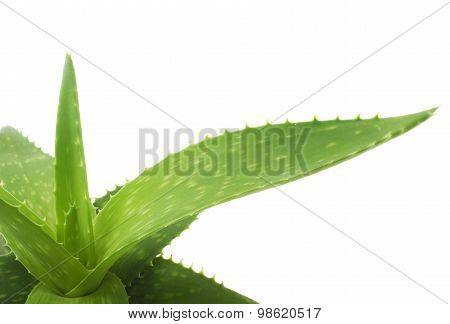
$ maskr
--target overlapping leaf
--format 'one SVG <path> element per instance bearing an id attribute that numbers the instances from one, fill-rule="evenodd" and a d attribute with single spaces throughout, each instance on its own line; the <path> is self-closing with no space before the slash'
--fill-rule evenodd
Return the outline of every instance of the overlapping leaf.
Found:
<path id="1" fill-rule="evenodd" d="M 26 302 L 29 304 L 128 304 L 128 296 L 120 279 L 112 273 L 108 273 L 105 277 L 100 286 L 95 291 L 88 295 L 74 298 L 69 298 L 57 295 L 45 285 L 39 284 L 32 290 Z"/>
<path id="2" fill-rule="evenodd" d="M 110 270 L 117 275 L 123 280 L 125 284 L 130 285 L 132 280 L 138 277 L 143 270 L 157 255 L 161 253 L 162 249 L 166 246 L 176 237 L 180 235 L 183 231 L 187 229 L 192 222 L 196 220 L 196 215 L 195 215 L 165 228 L 158 232 L 153 234 L 130 249 L 121 257 L 114 264 Z M 116 186 L 113 190 L 109 191 L 102 197 L 95 199 L 94 204 L 98 212 L 106 205 L 113 195 L 114 196 L 121 188 L 121 186 Z"/>
<path id="3" fill-rule="evenodd" d="M 17 258 L 28 270 L 33 276 L 55 291 L 63 294 L 69 291 L 81 281 L 88 273 L 84 266 L 65 249 L 46 233 L 47 224 L 38 217 L 25 205 L 16 200 L 7 190 L 0 186 L 0 231 L 3 235 L 7 244 Z"/>
<path id="4" fill-rule="evenodd" d="M 50 237 L 56 238 L 56 217 L 54 205 L 54 181 L 53 158 L 43 152 L 16 130 L 10 127 L 3 127 L 0 131 L 0 181 L 5 189 L 29 208 L 41 220 L 46 222 L 47 226 L 42 227 Z M 34 278 L 22 264 L 16 260 L 15 255 L 6 245 L 4 238 L 0 235 L 0 303 L 24 303 L 28 294 L 34 285 Z"/>
<path id="5" fill-rule="evenodd" d="M 170 243 L 175 237 L 179 236 L 181 232 L 188 228 L 191 223 L 196 220 L 197 216 L 192 216 L 173 224 L 155 233 L 154 233 L 132 248 L 115 262 L 111 269 L 111 271 L 117 275 L 128 285 L 130 284 L 133 279 L 137 278 L 149 262 L 159 254 L 161 253 L 162 249 Z"/>

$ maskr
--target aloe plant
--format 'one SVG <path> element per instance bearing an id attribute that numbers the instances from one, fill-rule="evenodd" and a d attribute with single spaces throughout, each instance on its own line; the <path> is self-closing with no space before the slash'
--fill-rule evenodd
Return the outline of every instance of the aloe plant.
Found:
<path id="1" fill-rule="evenodd" d="M 55 158 L 47 155 L 12 127 L 3 127 L 0 133 L 0 301 L 10 303 L 253 303 L 253 300 L 226 288 L 214 280 L 161 256 L 161 250 L 190 225 L 201 211 L 220 203 L 304 177 L 356 156 L 409 130 L 429 118 L 436 109 L 398 117 L 345 120 L 314 121 L 294 123 L 272 124 L 230 132 L 202 141 L 166 158 L 134 179 L 92 202 L 88 189 L 75 74 L 72 60 L 68 54 L 65 64 L 59 102 L 56 131 Z M 206 152 L 214 153 L 216 172 L 206 174 L 195 170 L 185 177 L 170 171 L 180 165 L 190 166 L 201 164 L 207 166 L 213 162 L 205 158 Z M 247 162 L 248 148 L 263 144 L 272 154 L 261 156 L 253 153 L 251 167 L 260 171 L 249 174 L 242 171 L 242 163 Z M 261 167 L 283 159 L 279 172 L 269 172 Z M 301 156 L 301 160 L 287 158 L 292 149 Z M 235 158 L 241 158 L 240 163 L 229 164 Z M 271 133 L 278 136 L 276 141 L 270 140 Z M 260 136 L 245 136 L 256 131 Z"/>

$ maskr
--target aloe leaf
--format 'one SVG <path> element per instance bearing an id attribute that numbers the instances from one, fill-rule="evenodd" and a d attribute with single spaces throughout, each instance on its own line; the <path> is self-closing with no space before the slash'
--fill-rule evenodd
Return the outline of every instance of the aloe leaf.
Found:
<path id="1" fill-rule="evenodd" d="M 29 304 L 128 304 L 128 296 L 123 284 L 119 278 L 112 273 L 108 273 L 98 289 L 97 289 L 92 293 L 86 296 L 70 298 L 58 295 L 44 285 L 40 284 L 36 285 L 30 294 L 26 302 Z"/>
<path id="2" fill-rule="evenodd" d="M 222 285 L 217 283 L 213 278 L 208 278 L 201 273 L 197 273 L 190 269 L 185 268 L 183 265 L 175 263 L 171 260 L 166 260 L 158 256 L 153 262 L 153 266 L 148 266 L 142 274 L 140 278 L 135 280 L 127 290 L 130 297 L 130 303 L 137 304 L 253 304 L 257 302 L 226 288 Z"/>
<path id="3" fill-rule="evenodd" d="M 55 237 L 56 229 L 56 220 L 54 192 L 54 181 L 53 158 L 43 152 L 16 130 L 10 127 L 3 127 L 0 131 L 0 182 L 3 182 L 4 188 L 30 208 L 39 217 L 47 222 L 51 230 L 49 234 Z"/>
<path id="4" fill-rule="evenodd" d="M 115 195 L 122 187 L 123 186 L 115 186 L 115 188 L 113 190 L 105 192 L 107 193 L 101 197 L 95 199 L 93 204 L 96 209 L 97 214 L 106 204 L 107 204 L 111 197 Z"/>
<path id="5" fill-rule="evenodd" d="M 206 140 L 168 157 L 153 168 L 148 169 L 136 179 L 128 183 L 115 195 L 109 201 L 96 217 L 94 228 L 96 240 L 97 266 L 90 276 L 81 285 L 90 285 L 90 281 L 102 276 L 114 262 L 136 244 L 162 229 L 214 205 L 252 193 L 295 180 L 332 166 L 362 153 L 395 137 L 404 133 L 429 118 L 436 109 L 399 117 L 346 120 L 317 121 L 263 126 L 255 129 L 262 134 L 259 138 L 245 135 L 250 129 L 225 134 L 215 138 Z M 245 139 L 245 146 L 271 145 L 271 159 L 257 159 L 251 164 L 255 169 L 284 158 L 286 163 L 281 171 L 275 174 L 265 172 L 268 168 L 262 167 L 261 172 L 252 175 L 244 174 L 242 164 L 236 163 L 230 165 L 229 161 L 238 161 L 243 154 L 242 144 Z M 205 154 L 206 149 L 213 152 L 218 158 L 218 170 L 213 174 L 194 172 L 188 176 L 182 177 L 174 171 L 177 166 L 203 163 L 208 164 Z M 298 160 L 289 158 L 290 148 L 297 148 L 299 139 L 304 138 L 306 129 L 308 134 L 307 140 L 299 150 L 307 169 Z M 272 133 L 278 133 L 280 141 L 267 140 Z"/>
<path id="6" fill-rule="evenodd" d="M 78 220 L 78 215 L 76 206 L 71 206 L 69 210 L 65 215 L 65 240 L 64 245 L 67 250 L 73 255 L 77 255 L 79 251 L 83 248 L 80 244 L 80 232 Z"/>
<path id="7" fill-rule="evenodd" d="M 95 254 L 93 240 L 93 227 L 92 222 L 94 210 L 89 197 L 80 119 L 77 88 L 73 63 L 70 56 L 67 54 L 60 93 L 56 131 L 55 156 L 55 185 L 57 224 L 57 238 L 59 242 L 66 243 L 64 227 L 65 225 L 65 215 L 74 204 L 76 206 L 79 231 L 76 238 L 67 238 L 67 240 L 73 243 L 74 239 L 79 239 L 78 246 L 88 247 L 80 251 L 79 256 L 83 263 L 90 266 L 95 258 Z M 66 233 L 71 235 L 71 232 Z"/>
<path id="8" fill-rule="evenodd" d="M 196 215 L 182 220 L 182 221 L 175 223 L 153 234 L 127 251 L 127 253 L 114 263 L 111 271 L 117 275 L 128 285 L 130 285 L 132 280 L 138 277 L 143 270 L 151 260 L 161 253 L 162 249 L 166 246 L 176 237 L 180 235 L 180 233 L 187 229 L 191 223 L 197 219 Z"/>
<path id="9" fill-rule="evenodd" d="M 0 189 L 0 231 L 3 235 L 8 246 L 15 255 L 18 261 L 24 265 L 33 276 L 57 292 L 63 294 L 69 291 L 81 281 L 88 273 L 84 266 L 67 251 L 64 247 L 53 240 L 44 229 L 49 226 L 38 217 L 25 205 L 21 203 L 1 186 Z"/>
<path id="10" fill-rule="evenodd" d="M 6 254 L 0 255 L 0 303 L 17 304 L 25 303 L 28 295 L 35 283 L 35 279 L 28 272 L 15 258 L 14 254 L 11 251 Z"/>
<path id="11" fill-rule="evenodd" d="M 3 236 L 0 235 L 0 255 L 2 255 L 9 254 L 10 250 L 6 245 L 6 242 Z"/>
<path id="12" fill-rule="evenodd" d="M 173 224 L 150 236 L 133 247 L 115 262 L 110 271 L 119 276 L 126 285 L 130 285 L 133 280 L 138 277 L 143 270 L 157 255 L 161 253 L 162 249 L 170 243 L 175 237 L 179 236 L 182 232 L 188 228 L 191 223 L 197 219 L 197 214 L 178 223 Z M 93 205 L 97 208 L 97 213 L 106 205 L 113 195 L 114 196 L 123 186 L 116 186 L 113 190 L 109 191 L 103 196 L 96 199 L 95 200 Z"/>

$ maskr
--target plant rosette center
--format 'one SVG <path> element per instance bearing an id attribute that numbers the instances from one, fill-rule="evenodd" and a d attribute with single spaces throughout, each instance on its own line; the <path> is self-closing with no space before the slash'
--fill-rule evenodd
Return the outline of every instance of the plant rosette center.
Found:
<path id="1" fill-rule="evenodd" d="M 107 273 L 107 274 L 99 287 L 89 295 L 77 297 L 68 297 L 57 294 L 42 283 L 36 285 L 31 292 L 27 300 L 27 304 L 48 304 L 52 303 L 65 304 L 106 304 L 110 303 L 115 304 L 128 304 L 128 295 L 121 280 L 114 273 Z"/>

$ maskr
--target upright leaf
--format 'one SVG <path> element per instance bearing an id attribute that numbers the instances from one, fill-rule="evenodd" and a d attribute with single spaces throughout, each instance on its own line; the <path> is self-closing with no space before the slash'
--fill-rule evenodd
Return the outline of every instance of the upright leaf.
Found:
<path id="1" fill-rule="evenodd" d="M 72 245 L 76 238 L 72 237 L 66 238 L 64 234 L 65 216 L 72 206 L 76 205 L 79 233 L 79 242 L 77 245 L 85 248 L 80 251 L 79 256 L 83 263 L 89 266 L 92 265 L 95 255 L 93 240 L 93 229 L 92 222 L 94 211 L 89 196 L 81 128 L 76 81 L 74 69 L 71 57 L 67 54 L 64 70 L 60 94 L 57 120 L 55 152 L 56 211 L 57 215 L 57 237 L 59 242 L 63 242 L 70 241 Z M 71 235 L 71 231 L 66 234 Z"/>
<path id="2" fill-rule="evenodd" d="M 80 246 L 80 232 L 78 220 L 78 215 L 76 206 L 71 206 L 69 210 L 65 215 L 65 240 L 64 247 L 73 255 L 77 255 L 80 250 L 84 248 L 83 246 Z"/>
<path id="3" fill-rule="evenodd" d="M 405 116 L 381 119 L 377 117 L 366 121 L 360 119 L 344 121 L 336 120 L 321 122 L 317 121 L 264 126 L 256 129 L 255 136 L 247 136 L 251 129 L 230 133 L 193 145 L 182 151 L 167 158 L 124 186 L 107 204 L 100 212 L 95 220 L 96 251 L 98 256 L 96 269 L 73 292 L 86 286 L 104 275 L 115 261 L 137 244 L 162 229 L 214 205 L 306 176 L 337 164 L 343 161 L 356 156 L 409 130 L 427 119 L 432 115 L 435 109 Z M 215 168 L 215 172 L 211 173 L 200 172 L 195 168 L 187 175 L 183 177 L 176 170 L 182 166 L 185 170 L 198 165 L 203 165 L 204 169 Z M 271 154 L 258 157 L 257 151 L 245 152 L 245 147 L 249 148 L 267 145 Z M 275 162 L 282 168 L 276 172 L 271 172 L 270 166 Z M 275 134 L 279 138 L 275 142 L 271 136 Z M 292 150 L 297 153 L 291 159 Z M 216 157 L 215 161 L 206 157 Z M 299 146 L 299 141 L 305 142 Z"/>
<path id="4" fill-rule="evenodd" d="M 184 267 L 183 265 L 175 263 L 171 260 L 166 260 L 160 257 L 155 259 L 152 266 L 148 266 L 142 274 L 140 278 L 136 279 L 127 290 L 130 297 L 130 303 L 139 304 L 252 304 L 257 303 L 251 299 L 226 288 L 222 285 L 217 283 L 213 278 L 207 278 L 202 273 L 198 273 Z"/>

